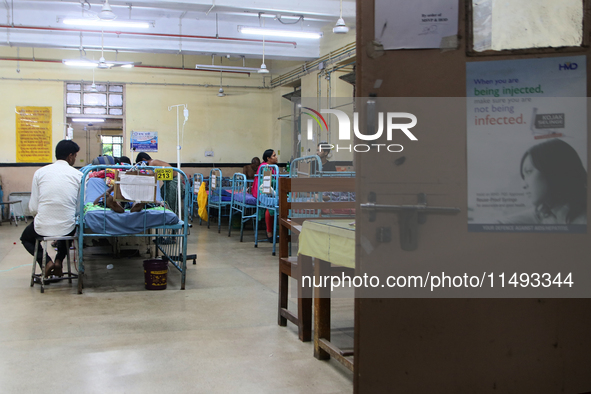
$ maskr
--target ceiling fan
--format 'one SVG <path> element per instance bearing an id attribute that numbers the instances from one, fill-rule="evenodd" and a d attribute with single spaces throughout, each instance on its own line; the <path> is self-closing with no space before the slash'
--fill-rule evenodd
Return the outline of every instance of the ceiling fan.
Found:
<path id="1" fill-rule="evenodd" d="M 95 78 L 94 67 L 93 70 L 93 78 L 92 83 L 89 90 L 90 92 L 94 93 L 98 92 L 98 89 L 95 83 Z"/>
<path id="2" fill-rule="evenodd" d="M 220 70 L 220 86 L 217 95 L 217 97 L 236 96 L 242 95 L 247 93 L 239 93 L 235 92 L 231 93 L 226 93 L 223 87 L 222 83 L 223 79 L 222 78 L 223 74 L 223 70 Z"/>
<path id="3" fill-rule="evenodd" d="M 222 79 L 223 71 L 220 71 L 220 88 L 219 88 L 217 96 L 220 97 L 225 97 L 226 95 L 222 86 Z"/>
<path id="4" fill-rule="evenodd" d="M 109 69 L 115 67 L 131 68 L 137 65 L 141 65 L 141 62 L 119 61 L 107 61 L 104 57 L 104 50 L 103 31 L 101 31 L 101 56 L 98 61 L 89 59 L 82 57 L 78 59 L 63 59 L 62 63 L 66 65 L 88 67 L 95 67 L 101 69 Z"/>
<path id="5" fill-rule="evenodd" d="M 93 26 L 113 28 L 117 28 L 121 27 L 128 28 L 139 28 L 146 29 L 155 24 L 153 22 L 128 19 L 118 20 L 116 15 L 112 10 L 108 0 L 104 1 L 101 11 L 97 12 L 91 10 L 91 6 L 88 0 L 80 0 L 82 9 L 82 18 L 68 17 L 63 17 L 62 21 L 65 25 L 88 26 Z M 127 4 L 130 6 L 130 14 L 131 12 L 131 4 Z"/>
<path id="6" fill-rule="evenodd" d="M 84 0 L 80 0 L 80 4 L 82 8 L 82 13 L 85 18 L 97 19 L 105 21 L 111 21 L 117 18 L 117 15 L 113 12 L 109 3 L 109 0 L 105 0 L 102 6 L 101 11 L 96 12 L 91 9 L 91 5 L 88 1 Z"/>

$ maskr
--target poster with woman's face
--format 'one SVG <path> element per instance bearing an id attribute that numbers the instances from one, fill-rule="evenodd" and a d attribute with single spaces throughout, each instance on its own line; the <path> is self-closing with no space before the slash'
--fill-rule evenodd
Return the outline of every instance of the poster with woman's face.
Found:
<path id="1" fill-rule="evenodd" d="M 585 56 L 467 63 L 467 142 L 468 176 L 468 231 L 491 232 L 541 232 L 586 233 L 587 223 L 587 133 L 586 60 Z"/>

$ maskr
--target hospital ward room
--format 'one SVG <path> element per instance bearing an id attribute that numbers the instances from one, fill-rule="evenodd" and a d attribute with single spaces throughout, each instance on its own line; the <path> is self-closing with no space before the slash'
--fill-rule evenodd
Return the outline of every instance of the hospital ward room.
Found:
<path id="1" fill-rule="evenodd" d="M 587 223 L 589 171 L 589 76 L 591 0 L 257 0 L 0 0 L 0 394 L 427 394 L 591 393 L 591 245 Z"/>
<path id="2" fill-rule="evenodd" d="M 0 362 L 0 392 L 93 393 L 258 393 L 293 392 L 336 393 L 353 391 L 353 298 L 336 299 L 323 315 L 330 332 L 323 334 L 330 347 L 316 355 L 310 295 L 298 295 L 298 263 L 299 231 L 304 220 L 339 219 L 354 222 L 354 151 L 335 152 L 326 124 L 314 122 L 311 140 L 307 136 L 307 110 L 302 110 L 301 97 L 345 97 L 341 110 L 353 112 L 355 53 L 355 1 L 343 1 L 342 13 L 352 31 L 345 35 L 331 32 L 341 14 L 340 2 L 308 14 L 315 7 L 312 1 L 281 13 L 269 4 L 258 7 L 237 2 L 212 8 L 211 2 L 140 3 L 102 2 L 8 2 L 10 26 L 50 26 L 44 29 L 10 29 L 10 46 L 0 45 L 2 163 L 0 167 L 0 294 L 11 300 L 0 307 L 2 340 Z M 288 205 L 295 193 L 288 192 L 291 178 L 314 179 L 317 190 L 298 194 L 298 201 L 327 204 L 325 208 L 291 210 Z M 251 36 L 235 31 L 237 25 L 297 30 L 295 37 Z M 347 180 L 343 190 L 322 191 L 324 179 Z M 324 40 L 296 37 L 302 28 L 311 33 L 326 31 Z M 314 63 L 314 73 L 301 68 Z M 299 225 L 286 227 L 293 217 Z"/>

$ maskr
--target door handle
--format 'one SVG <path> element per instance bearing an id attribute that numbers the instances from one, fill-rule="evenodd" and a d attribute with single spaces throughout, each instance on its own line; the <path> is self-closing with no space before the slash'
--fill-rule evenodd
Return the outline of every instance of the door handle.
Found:
<path id="1" fill-rule="evenodd" d="M 425 224 L 427 214 L 455 214 L 462 211 L 456 207 L 444 207 L 428 206 L 426 202 L 426 193 L 420 193 L 417 195 L 418 203 L 415 205 L 392 205 L 376 204 L 376 195 L 372 192 L 368 197 L 368 203 L 360 204 L 362 211 L 369 213 L 370 222 L 375 221 L 377 211 L 390 211 L 398 213 L 398 218 L 401 248 L 407 251 L 417 250 L 418 246 L 418 224 Z"/>

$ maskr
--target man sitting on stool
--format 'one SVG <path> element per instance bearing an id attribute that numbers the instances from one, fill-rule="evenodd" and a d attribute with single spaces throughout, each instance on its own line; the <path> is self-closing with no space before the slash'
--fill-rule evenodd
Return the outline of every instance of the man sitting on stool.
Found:
<path id="1" fill-rule="evenodd" d="M 75 217 L 78 206 L 77 202 L 82 174 L 73 167 L 79 147 L 76 143 L 70 140 L 62 140 L 56 146 L 55 150 L 56 162 L 38 169 L 35 173 L 33 178 L 29 208 L 31 212 L 35 216 L 33 222 L 25 228 L 20 238 L 23 245 L 30 254 L 34 256 L 36 238 L 40 237 L 73 235 L 75 231 Z M 63 277 L 62 262 L 68 252 L 67 241 L 59 241 L 57 254 L 53 262 L 47 254 L 46 260 L 45 277 L 52 275 Z M 41 243 L 38 245 L 37 262 L 41 266 L 43 257 Z"/>

